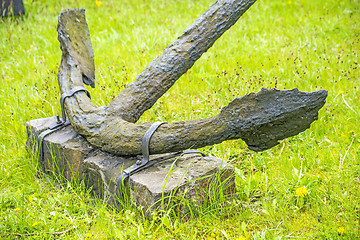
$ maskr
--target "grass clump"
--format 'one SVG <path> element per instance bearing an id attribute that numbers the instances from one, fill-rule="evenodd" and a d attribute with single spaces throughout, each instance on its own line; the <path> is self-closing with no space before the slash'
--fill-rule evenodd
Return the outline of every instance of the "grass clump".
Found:
<path id="1" fill-rule="evenodd" d="M 317 121 L 307 130 L 299 135 L 283 141 L 276 147 L 261 153 L 250 152 L 242 140 L 230 141 L 202 149 L 206 153 L 231 161 L 236 168 L 237 197 L 234 201 L 221 205 L 223 210 L 216 209 L 215 205 L 204 205 L 198 214 L 181 218 L 167 211 L 156 213 L 152 219 L 146 219 L 135 206 L 128 204 L 122 211 L 106 208 L 102 202 L 92 199 L 81 183 L 57 187 L 37 171 L 37 163 L 24 149 L 26 138 L 25 123 L 29 120 L 57 115 L 60 111 L 56 74 L 61 55 L 56 30 L 57 16 L 63 8 L 85 7 L 95 56 L 97 88 L 90 90 L 96 105 L 106 105 L 130 82 L 169 44 L 211 4 L 211 0 L 191 1 L 158 0 L 110 1 L 58 1 L 24 1 L 27 14 L 20 18 L 0 18 L 0 238 L 13 239 L 18 233 L 20 238 L 109 239 L 202 239 L 282 239 L 286 238 L 355 239 L 360 235 L 360 93 L 359 89 L 360 17 L 359 0 L 326 2 L 318 0 L 265 0 L 257 2 L 164 96 L 139 121 L 175 121 L 210 117 L 218 113 L 220 108 L 236 97 L 259 90 L 263 87 L 285 89 L 298 88 L 302 91 L 328 90 L 329 95 Z"/>

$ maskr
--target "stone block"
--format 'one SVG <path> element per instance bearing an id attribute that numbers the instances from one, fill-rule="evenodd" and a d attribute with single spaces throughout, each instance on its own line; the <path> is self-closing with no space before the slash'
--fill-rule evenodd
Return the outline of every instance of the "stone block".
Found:
<path id="1" fill-rule="evenodd" d="M 208 156 L 204 157 L 197 154 L 177 155 L 173 153 L 153 155 L 150 156 L 150 161 L 158 161 L 154 165 L 130 176 L 124 187 L 119 186 L 119 179 L 123 170 L 135 163 L 143 156 L 117 156 L 102 151 L 91 145 L 70 126 L 68 126 L 45 137 L 43 143 L 43 167 L 46 172 L 53 172 L 59 179 L 85 181 L 86 187 L 91 188 L 93 196 L 101 199 L 111 205 L 118 207 L 121 189 L 129 195 L 131 199 L 146 210 L 159 209 L 161 200 L 170 195 L 184 195 L 193 202 L 199 201 L 198 197 L 208 193 L 208 185 L 216 180 L 227 184 L 220 189 L 226 194 L 230 193 L 234 188 L 233 167 L 219 158 Z M 39 156 L 39 152 L 37 139 L 40 134 L 56 123 L 56 117 L 32 120 L 27 123 L 27 150 Z"/>

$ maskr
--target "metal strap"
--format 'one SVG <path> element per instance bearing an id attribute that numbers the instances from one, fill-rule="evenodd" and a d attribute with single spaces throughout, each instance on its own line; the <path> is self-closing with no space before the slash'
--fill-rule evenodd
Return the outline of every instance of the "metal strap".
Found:
<path id="1" fill-rule="evenodd" d="M 143 168 L 149 161 L 150 150 L 149 149 L 149 144 L 152 136 L 159 127 L 163 124 L 165 124 L 165 122 L 154 122 L 150 127 L 144 135 L 142 139 L 141 147 L 143 156 L 141 160 L 138 161 L 133 165 L 124 170 L 120 180 L 122 182 L 121 183 L 129 177 L 130 173 L 136 172 Z"/>
<path id="2" fill-rule="evenodd" d="M 130 174 L 133 174 L 138 172 L 155 164 L 156 163 L 163 161 L 186 154 L 200 154 L 205 157 L 205 154 L 197 150 L 189 150 L 182 152 L 183 151 L 172 153 L 171 152 L 168 156 L 158 158 L 151 161 L 149 161 L 150 153 L 150 148 L 149 144 L 152 136 L 155 132 L 161 125 L 167 123 L 165 122 L 156 122 L 151 125 L 151 126 L 147 131 L 143 137 L 142 140 L 141 147 L 143 156 L 142 159 L 137 161 L 136 163 L 129 167 L 124 170 L 123 171 L 118 180 L 118 186 L 120 195 L 122 191 L 122 187 L 127 179 L 129 178 Z"/>
<path id="3" fill-rule="evenodd" d="M 165 122 L 156 122 L 151 125 L 151 126 L 147 131 L 144 136 L 143 136 L 141 145 L 142 153 L 143 157 L 141 161 L 141 164 L 146 164 L 149 160 L 150 151 L 150 147 L 149 144 L 152 136 L 155 132 L 161 125 L 167 123 Z"/>
<path id="4" fill-rule="evenodd" d="M 39 161 L 42 166 L 43 166 L 44 161 L 43 156 L 44 152 L 43 141 L 44 138 L 52 133 L 61 129 L 71 124 L 69 123 L 71 122 L 57 122 L 57 124 L 42 132 L 38 137 L 39 154 Z M 59 121 L 59 117 L 57 116 L 58 117 L 58 121 Z"/>
<path id="5" fill-rule="evenodd" d="M 187 150 L 181 153 L 184 154 L 199 154 L 203 157 L 207 156 L 206 155 L 200 151 L 198 150 Z"/>
<path id="6" fill-rule="evenodd" d="M 62 115 L 63 122 L 66 122 L 66 117 L 64 105 L 65 101 L 66 98 L 69 97 L 73 96 L 76 93 L 81 91 L 85 91 L 85 92 L 90 99 L 91 99 L 91 97 L 89 91 L 85 88 L 80 86 L 76 86 L 78 87 L 75 87 L 68 92 L 65 92 L 65 93 L 61 95 L 60 102 L 61 107 Z"/>
<path id="7" fill-rule="evenodd" d="M 43 156 L 44 154 L 43 141 L 45 137 L 69 125 L 70 125 L 70 121 L 66 121 L 66 115 L 64 105 L 65 99 L 72 96 L 76 93 L 80 91 L 85 91 L 88 97 L 91 99 L 90 94 L 86 88 L 78 86 L 79 87 L 75 87 L 70 91 L 63 94 L 62 95 L 60 99 L 61 110 L 62 112 L 62 118 L 61 120 L 59 116 L 56 116 L 57 120 L 56 124 L 52 126 L 48 129 L 42 132 L 38 137 L 38 144 L 40 153 L 39 154 L 39 161 L 42 166 L 44 161 Z"/>

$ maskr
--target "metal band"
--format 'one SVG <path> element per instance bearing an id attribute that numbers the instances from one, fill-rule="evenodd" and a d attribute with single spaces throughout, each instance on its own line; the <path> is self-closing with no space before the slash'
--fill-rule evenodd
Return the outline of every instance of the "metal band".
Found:
<path id="1" fill-rule="evenodd" d="M 62 95 L 60 99 L 60 102 L 62 114 L 62 118 L 61 120 L 59 116 L 55 116 L 57 117 L 57 121 L 55 125 L 44 131 L 38 136 L 38 145 L 40 153 L 39 154 L 39 161 L 41 165 L 43 165 L 44 159 L 43 160 L 44 151 L 43 142 L 44 138 L 52 133 L 61 129 L 71 124 L 69 123 L 71 122 L 66 121 L 66 117 L 64 105 L 65 99 L 72 96 L 76 93 L 80 91 L 85 91 L 88 97 L 91 99 L 90 94 L 86 88 L 78 86 L 79 87 L 75 87 L 70 91 L 63 94 Z"/>
<path id="2" fill-rule="evenodd" d="M 65 93 L 61 95 L 60 102 L 62 114 L 62 118 L 63 122 L 66 122 L 66 117 L 64 105 L 65 99 L 72 96 L 76 93 L 82 91 L 84 91 L 91 100 L 91 97 L 89 91 L 85 88 L 80 86 L 76 86 L 78 87 L 75 87 L 68 92 Z"/>
<path id="3" fill-rule="evenodd" d="M 171 153 L 167 156 L 158 158 L 151 161 L 149 161 L 150 153 L 150 148 L 149 144 L 152 136 L 159 127 L 166 122 L 156 122 L 151 125 L 151 126 L 147 131 L 143 137 L 141 147 L 143 156 L 142 159 L 137 161 L 136 163 L 124 170 L 118 180 L 118 188 L 121 195 L 123 185 L 130 175 L 140 171 L 153 165 L 156 163 L 163 161 L 186 154 L 200 154 L 205 157 L 205 154 L 197 150 L 189 150 L 182 152 Z"/>
<path id="4" fill-rule="evenodd" d="M 188 154 L 199 154 L 203 157 L 207 156 L 206 155 L 200 151 L 198 150 L 187 150 L 181 153 L 185 154 L 183 155 Z"/>
<path id="5" fill-rule="evenodd" d="M 143 157 L 142 159 L 138 161 L 133 165 L 124 170 L 122 174 L 118 180 L 119 186 L 121 186 L 125 180 L 129 177 L 130 173 L 139 171 L 144 168 L 144 167 L 149 161 L 150 150 L 149 149 L 149 144 L 152 136 L 159 127 L 166 122 L 154 122 L 150 127 L 144 135 L 142 139 L 141 147 L 142 151 Z"/>
<path id="6" fill-rule="evenodd" d="M 43 160 L 44 151 L 43 142 L 44 138 L 52 133 L 61 129 L 71 124 L 69 123 L 71 122 L 59 122 L 59 117 L 58 120 L 57 124 L 42 132 L 38 137 L 39 156 L 39 161 L 41 166 L 42 165 L 43 167 L 44 159 Z"/>
<path id="7" fill-rule="evenodd" d="M 151 126 L 147 131 L 143 137 L 142 140 L 141 146 L 143 157 L 141 161 L 142 164 L 144 164 L 148 162 L 149 161 L 150 149 L 150 145 L 149 147 L 150 141 L 152 136 L 155 132 L 161 125 L 167 123 L 165 122 L 156 122 L 151 125 Z"/>

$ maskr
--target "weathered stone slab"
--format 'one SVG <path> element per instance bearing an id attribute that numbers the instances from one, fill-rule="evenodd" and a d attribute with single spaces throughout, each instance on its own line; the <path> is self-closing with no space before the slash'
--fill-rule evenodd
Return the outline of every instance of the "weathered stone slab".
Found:
<path id="1" fill-rule="evenodd" d="M 223 189 L 225 194 L 234 189 L 233 168 L 222 160 L 214 157 L 204 157 L 197 155 L 184 155 L 176 159 L 172 158 L 164 162 L 159 163 L 152 167 L 134 175 L 130 178 L 131 192 L 131 196 L 146 209 L 150 208 L 155 203 L 154 209 L 160 206 L 162 196 L 168 196 L 176 191 L 176 195 L 185 195 L 194 202 L 201 201 L 205 197 L 204 194 L 208 194 L 208 187 L 212 182 L 219 180 L 227 185 Z M 221 169 L 224 171 L 219 171 Z"/>
<path id="2" fill-rule="evenodd" d="M 76 133 L 70 125 L 57 132 L 46 137 L 43 142 L 43 158 L 41 163 L 45 171 L 49 171 L 56 172 L 56 174 L 70 181 L 74 179 L 74 178 L 82 180 L 84 172 L 84 158 L 94 149 L 83 137 Z M 50 118 L 31 120 L 27 125 L 27 131 L 28 135 L 27 148 L 32 150 L 33 153 L 38 154 L 37 139 L 41 132 L 45 131 L 56 123 L 56 117 L 52 117 Z"/>
<path id="3" fill-rule="evenodd" d="M 198 200 L 196 197 L 207 192 L 207 188 L 210 182 L 217 179 L 223 182 L 227 182 L 227 186 L 222 189 L 225 193 L 234 190 L 233 167 L 217 157 L 203 157 L 197 154 L 192 154 L 175 157 L 171 154 L 166 154 L 150 155 L 150 161 L 161 158 L 166 159 L 142 171 L 131 176 L 127 182 L 125 189 L 133 201 L 142 206 L 145 210 L 150 208 L 155 209 L 159 207 L 160 200 L 170 194 L 186 194 L 193 202 Z M 66 127 L 44 138 L 43 143 L 43 167 L 46 172 L 51 172 L 63 179 L 71 181 L 75 179 L 85 181 L 87 187 L 92 189 L 92 194 L 97 197 L 101 198 L 109 204 L 117 206 L 120 195 L 119 191 L 118 180 L 122 173 L 122 170 L 134 164 L 136 160 L 140 160 L 142 156 L 117 156 L 102 151 L 92 146 L 69 125 Z M 56 123 L 56 117 L 33 120 L 27 123 L 27 130 L 28 136 L 27 145 L 27 149 L 35 154 L 38 154 L 38 146 L 37 139 L 40 134 Z"/>

